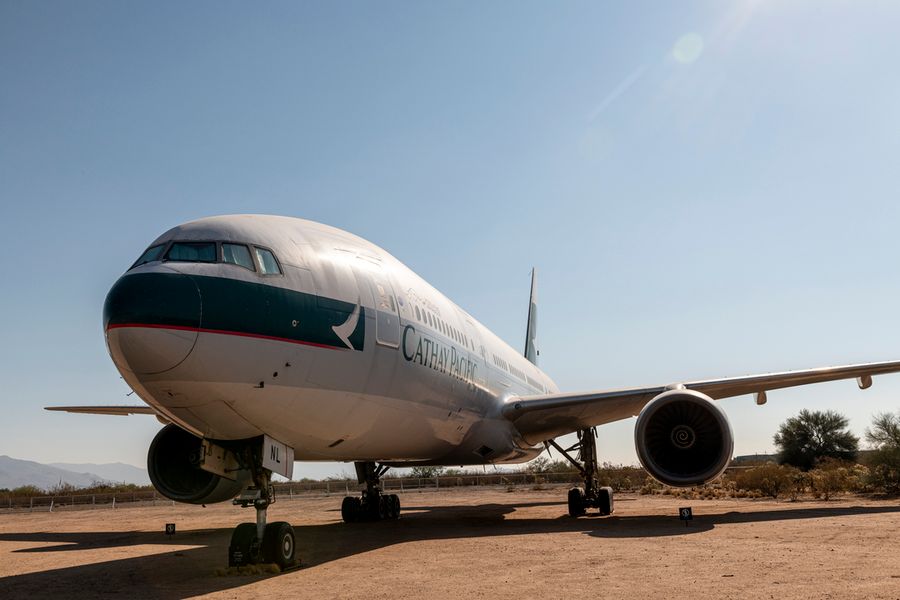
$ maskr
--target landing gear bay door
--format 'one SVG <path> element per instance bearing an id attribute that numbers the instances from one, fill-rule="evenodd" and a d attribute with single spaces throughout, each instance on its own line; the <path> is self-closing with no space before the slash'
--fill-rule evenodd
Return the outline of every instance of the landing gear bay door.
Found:
<path id="1" fill-rule="evenodd" d="M 290 479 L 292 478 L 294 462 L 294 449 L 266 435 L 263 438 L 263 445 L 262 466 L 266 469 Z"/>

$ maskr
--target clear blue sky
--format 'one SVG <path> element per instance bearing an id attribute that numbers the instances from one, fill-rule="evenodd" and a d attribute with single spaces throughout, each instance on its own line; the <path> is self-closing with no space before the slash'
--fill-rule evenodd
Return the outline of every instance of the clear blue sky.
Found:
<path id="1" fill-rule="evenodd" d="M 111 284 L 155 236 L 177 223 L 207 215 L 244 212 L 296 215 L 344 228 L 385 247 L 517 348 L 523 343 L 529 268 L 539 268 L 541 365 L 565 391 L 663 383 L 687 379 L 900 358 L 900 240 L 900 77 L 900 5 L 890 2 L 750 2 L 240 3 L 34 2 L 0 0 L 0 214 L 7 256 L 0 264 L 0 379 L 3 383 L 0 454 L 42 461 L 142 463 L 158 424 L 152 419 L 49 414 L 40 409 L 47 404 L 122 403 L 128 391 L 107 356 L 100 326 L 101 303 Z M 840 409 L 860 434 L 874 412 L 900 409 L 900 376 L 885 376 L 864 394 L 851 381 L 775 393 L 761 409 L 746 397 L 724 401 L 737 435 L 736 453 L 771 450 L 776 425 L 804 407 Z M 630 422 L 602 428 L 600 449 L 605 460 L 634 462 Z M 340 466 L 298 467 L 299 474 L 339 472 Z"/>

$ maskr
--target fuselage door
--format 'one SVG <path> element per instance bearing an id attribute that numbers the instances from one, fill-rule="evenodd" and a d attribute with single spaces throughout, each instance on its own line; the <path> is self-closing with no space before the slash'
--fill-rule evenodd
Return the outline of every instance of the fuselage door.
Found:
<path id="1" fill-rule="evenodd" d="M 399 347 L 400 339 L 400 325 L 398 308 L 396 298 L 389 280 L 379 268 L 368 270 L 366 274 L 371 285 L 374 299 L 376 315 L 376 343 L 395 348 Z"/>

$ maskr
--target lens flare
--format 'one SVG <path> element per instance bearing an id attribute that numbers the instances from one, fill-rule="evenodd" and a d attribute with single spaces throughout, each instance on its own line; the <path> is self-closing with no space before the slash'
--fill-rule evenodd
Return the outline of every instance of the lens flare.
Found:
<path id="1" fill-rule="evenodd" d="M 678 62 L 684 64 L 690 64 L 696 61 L 702 53 L 704 46 L 703 38 L 699 34 L 691 32 L 681 36 L 676 42 L 672 50 L 672 56 Z"/>

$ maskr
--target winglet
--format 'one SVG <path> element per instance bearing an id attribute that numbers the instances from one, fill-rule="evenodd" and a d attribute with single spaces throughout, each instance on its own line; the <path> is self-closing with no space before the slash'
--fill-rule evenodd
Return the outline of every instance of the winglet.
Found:
<path id="1" fill-rule="evenodd" d="M 536 343 L 537 309 L 536 286 L 536 268 L 532 269 L 530 298 L 526 334 L 526 341 L 524 355 L 530 362 L 536 365 L 539 354 Z"/>

